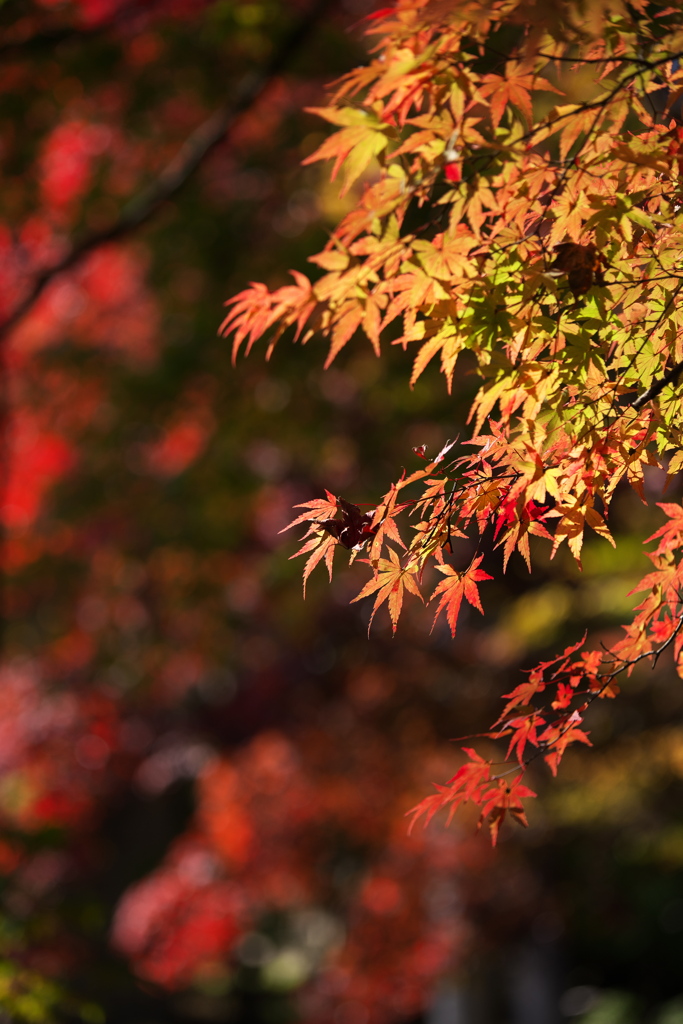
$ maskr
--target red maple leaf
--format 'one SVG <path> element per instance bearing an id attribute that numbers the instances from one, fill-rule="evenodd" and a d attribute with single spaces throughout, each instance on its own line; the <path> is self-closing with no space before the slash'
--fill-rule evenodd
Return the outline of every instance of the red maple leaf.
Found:
<path id="1" fill-rule="evenodd" d="M 452 635 L 455 636 L 458 615 L 463 597 L 474 607 L 483 614 L 483 610 L 479 596 L 477 582 L 494 578 L 485 572 L 477 568 L 483 558 L 482 554 L 470 564 L 468 569 L 461 573 L 448 565 L 436 565 L 437 570 L 443 573 L 447 578 L 438 584 L 430 600 L 441 597 L 440 603 L 437 608 L 432 629 L 441 611 L 445 608 Z"/>

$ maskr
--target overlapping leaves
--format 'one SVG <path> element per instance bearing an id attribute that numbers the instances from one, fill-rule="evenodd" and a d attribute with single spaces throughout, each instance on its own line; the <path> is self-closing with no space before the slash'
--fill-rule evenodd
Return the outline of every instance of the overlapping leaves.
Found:
<path id="1" fill-rule="evenodd" d="M 683 411 L 677 386 L 683 367 L 680 255 L 683 242 L 683 200 L 680 183 L 682 129 L 672 114 L 683 91 L 683 14 L 671 7 L 657 20 L 646 3 L 582 6 L 563 0 L 546 23 L 520 1 L 509 4 L 400 0 L 371 20 L 368 31 L 379 40 L 372 61 L 341 79 L 321 115 L 338 128 L 310 159 L 332 159 L 347 192 L 365 174 L 365 187 L 320 254 L 311 258 L 323 273 L 313 282 L 296 273 L 293 284 L 271 292 L 255 284 L 233 299 L 223 330 L 232 334 L 234 355 L 268 334 L 271 347 L 289 326 L 301 342 L 326 337 L 329 364 L 356 334 L 364 334 L 377 354 L 391 324 L 394 343 L 414 352 L 411 386 L 437 356 L 450 389 L 461 353 L 473 352 L 482 381 L 469 413 L 473 436 L 398 483 L 379 501 L 356 548 L 366 548 L 372 575 L 358 597 L 375 595 L 372 616 L 385 604 L 395 630 L 406 593 L 422 597 L 419 584 L 430 562 L 440 575 L 430 596 L 454 633 L 463 598 L 482 611 L 477 584 L 487 578 L 479 548 L 467 566 L 457 562 L 457 538 L 490 532 L 506 563 L 517 550 L 531 567 L 530 534 L 550 541 L 553 555 L 564 541 L 579 562 L 586 527 L 613 544 L 605 515 L 617 484 L 624 479 L 644 498 L 644 467 L 682 468 Z M 554 772 L 568 744 L 589 742 L 582 720 L 591 700 L 615 695 L 617 675 L 672 645 L 678 661 L 681 645 L 680 508 L 670 503 L 662 507 L 671 521 L 655 535 L 654 569 L 639 587 L 646 594 L 623 638 L 609 654 L 569 652 L 539 668 L 509 697 L 505 714 L 488 736 L 506 740 L 510 767 L 496 776 L 491 763 L 470 752 L 461 772 L 418 810 L 428 813 L 472 799 L 489 819 L 494 837 L 505 814 L 524 820 L 520 799 L 531 794 L 519 781 L 530 761 L 542 756 Z M 322 559 L 330 571 L 336 539 L 323 524 L 334 504 L 330 495 L 326 506 L 310 505 L 305 575 Z M 571 67 L 593 68 L 594 84 L 588 98 L 552 97 L 571 88 Z M 411 515 L 412 538 L 405 548 L 395 523 L 398 514 Z M 423 226 L 407 230 L 406 214 L 421 209 Z M 510 41 L 501 52 L 496 33 L 502 19 Z"/>

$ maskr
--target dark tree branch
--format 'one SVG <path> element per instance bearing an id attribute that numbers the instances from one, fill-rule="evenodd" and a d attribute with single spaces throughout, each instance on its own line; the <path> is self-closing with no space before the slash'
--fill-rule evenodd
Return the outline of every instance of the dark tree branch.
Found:
<path id="1" fill-rule="evenodd" d="M 121 26 L 138 16 L 146 13 L 139 0 L 130 0 L 127 4 L 121 5 L 111 17 L 98 21 L 94 24 L 58 24 L 43 28 L 33 33 L 15 32 L 12 37 L 12 26 L 3 30 L 4 36 L 0 44 L 0 59 L 17 54 L 21 56 L 32 51 L 51 50 L 65 42 L 85 42 L 114 28 Z"/>
<path id="2" fill-rule="evenodd" d="M 628 407 L 638 410 L 648 402 L 657 397 L 668 384 L 675 383 L 677 379 L 683 370 L 683 360 L 669 369 L 644 392 L 631 401 L 627 402 Z"/>
<path id="3" fill-rule="evenodd" d="M 72 268 L 94 249 L 129 234 L 147 222 L 174 196 L 179 192 L 217 145 L 222 142 L 239 117 L 248 111 L 261 96 L 275 77 L 284 70 L 291 58 L 300 48 L 331 4 L 331 0 L 315 0 L 309 10 L 287 35 L 266 66 L 245 76 L 238 86 L 234 98 L 207 118 L 186 140 L 178 152 L 162 171 L 154 182 L 126 205 L 117 220 L 102 230 L 88 234 L 73 244 L 61 259 L 38 274 L 24 297 L 0 326 L 0 341 L 29 312 L 50 282 L 58 275 Z"/>

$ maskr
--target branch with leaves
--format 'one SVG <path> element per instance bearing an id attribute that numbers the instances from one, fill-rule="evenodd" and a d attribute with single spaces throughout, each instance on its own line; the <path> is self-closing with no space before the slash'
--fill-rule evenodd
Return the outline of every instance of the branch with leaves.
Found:
<path id="1" fill-rule="evenodd" d="M 677 363 L 665 372 L 662 377 L 652 383 L 649 388 L 630 403 L 631 408 L 638 410 L 648 402 L 658 397 L 667 385 L 676 383 L 683 369 L 683 361 Z"/>
<path id="2" fill-rule="evenodd" d="M 507 695 L 508 703 L 491 731 L 478 737 L 508 740 L 506 762 L 496 764 L 482 757 L 473 748 L 463 748 L 467 761 L 444 786 L 437 786 L 437 793 L 426 798 L 410 811 L 411 827 L 422 817 L 425 825 L 441 810 L 449 808 L 449 821 L 459 807 L 470 801 L 480 808 L 479 828 L 488 821 L 493 845 L 508 812 L 519 824 L 528 825 L 521 799 L 537 795 L 522 782 L 528 766 L 542 756 L 555 776 L 566 747 L 575 742 L 591 745 L 588 733 L 582 728 L 587 710 L 596 699 L 616 696 L 619 690 L 614 681 L 623 672 L 629 673 L 642 660 L 650 658 L 654 667 L 662 653 L 674 644 L 677 659 L 683 647 L 683 612 L 675 620 L 664 624 L 664 631 L 670 630 L 668 637 L 653 649 L 629 657 L 619 656 L 609 651 L 586 652 L 573 662 L 572 657 L 585 642 L 585 637 L 578 643 L 569 647 L 558 657 L 543 663 L 529 673 L 529 679 Z M 554 699 L 541 708 L 534 707 L 530 701 L 551 688 Z"/>
<path id="3" fill-rule="evenodd" d="M 596 9 L 590 21 L 575 0 L 563 0 L 552 20 L 529 23 L 523 3 L 507 5 L 400 0 L 372 19 L 367 32 L 377 39 L 374 59 L 336 82 L 329 105 L 317 112 L 337 129 L 307 161 L 333 160 L 332 177 L 342 174 L 342 192 L 357 197 L 321 252 L 309 258 L 321 274 L 313 281 L 301 274 L 275 292 L 255 283 L 230 300 L 223 331 L 233 339 L 233 356 L 268 337 L 268 353 L 289 328 L 301 344 L 323 337 L 329 344 L 326 367 L 356 335 L 364 335 L 377 355 L 390 331 L 395 345 L 414 350 L 411 387 L 437 358 L 450 392 L 462 352 L 472 352 L 482 381 L 469 411 L 470 436 L 444 450 L 423 468 L 400 478 L 366 518 L 367 532 L 349 530 L 349 504 L 330 495 L 296 520 L 307 523 L 305 579 L 321 560 L 330 572 L 339 545 L 363 552 L 371 575 L 358 597 L 374 596 L 373 616 L 385 604 L 395 631 L 407 594 L 434 602 L 454 633 L 463 599 L 482 612 L 477 584 L 492 577 L 480 568 L 482 544 L 502 549 L 502 570 L 517 552 L 532 570 L 531 536 L 550 544 L 552 556 L 564 542 L 579 565 L 586 528 L 614 545 L 607 518 L 616 487 L 623 481 L 644 500 L 646 467 L 666 468 L 669 479 L 683 468 L 683 407 L 675 388 L 683 368 L 683 313 L 679 304 L 683 219 L 683 130 L 672 113 L 683 94 L 683 14 L 672 6 L 652 17 L 648 4 L 634 3 L 610 17 Z M 530 744 L 555 772 L 568 745 L 591 742 L 581 724 L 584 710 L 595 697 L 615 696 L 614 677 L 671 646 L 680 672 L 683 507 L 668 502 L 651 571 L 636 589 L 647 594 L 612 653 L 615 669 L 607 672 L 604 651 L 589 651 L 574 657 L 584 641 L 537 667 L 513 693 L 487 737 L 510 739 L 507 755 L 522 774 Z M 473 800 L 490 821 L 494 838 L 507 812 L 524 823 L 521 799 L 532 792 L 495 774 L 492 762 L 471 751 L 467 765 L 419 811 Z M 594 68 L 593 95 L 572 101 L 571 67 Z M 463 572 L 447 560 L 461 538 L 478 551 Z M 504 55 L 490 41 L 503 22 L 512 42 Z M 552 684 L 551 714 L 529 703 Z M 422 592 L 430 564 L 440 576 L 430 595 Z M 414 228 L 417 208 L 429 214 Z"/>

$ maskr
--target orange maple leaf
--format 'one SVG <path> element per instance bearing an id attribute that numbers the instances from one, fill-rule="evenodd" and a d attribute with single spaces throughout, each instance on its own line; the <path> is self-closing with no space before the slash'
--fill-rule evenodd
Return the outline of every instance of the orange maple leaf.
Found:
<path id="1" fill-rule="evenodd" d="M 304 553 L 312 552 L 305 565 L 303 573 L 303 590 L 305 598 L 308 577 L 320 561 L 324 559 L 327 568 L 330 581 L 332 580 L 333 564 L 333 558 L 337 543 L 334 537 L 326 533 L 316 531 L 315 535 L 308 540 L 294 555 L 290 556 L 290 560 Z"/>
<path id="2" fill-rule="evenodd" d="M 404 589 L 423 600 L 414 577 L 417 568 L 415 565 L 406 567 L 402 566 L 398 555 L 394 549 L 389 549 L 390 559 L 381 558 L 378 562 L 377 572 L 374 578 L 368 582 L 359 594 L 353 599 L 352 603 L 372 594 L 376 593 L 375 601 L 368 626 L 369 631 L 376 612 L 383 603 L 387 602 L 389 612 L 392 624 L 392 632 L 395 633 L 402 606 Z"/>
<path id="3" fill-rule="evenodd" d="M 534 122 L 531 101 L 531 90 L 536 89 L 562 94 L 562 92 L 545 79 L 530 73 L 521 65 L 516 62 L 507 62 L 504 77 L 494 74 L 485 75 L 479 91 L 484 95 L 490 97 L 490 111 L 494 129 L 498 126 L 508 103 L 512 103 L 523 115 L 528 125 Z"/>
<path id="4" fill-rule="evenodd" d="M 281 530 L 278 532 L 282 533 L 303 522 L 311 522 L 315 523 L 324 521 L 334 517 L 337 513 L 338 509 L 338 498 L 326 489 L 326 499 L 315 499 L 310 501 L 297 504 L 294 508 L 305 508 L 309 510 L 301 514 Z"/>

